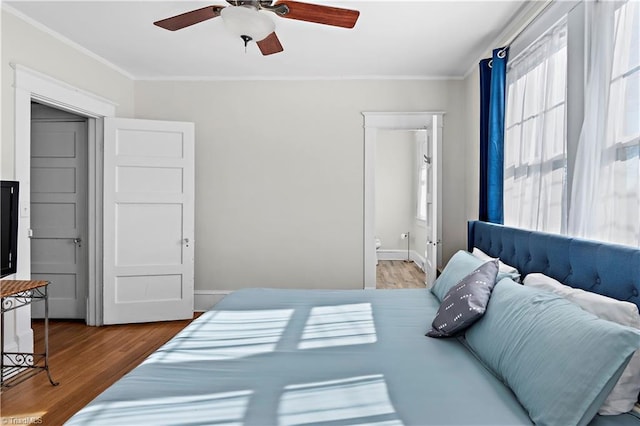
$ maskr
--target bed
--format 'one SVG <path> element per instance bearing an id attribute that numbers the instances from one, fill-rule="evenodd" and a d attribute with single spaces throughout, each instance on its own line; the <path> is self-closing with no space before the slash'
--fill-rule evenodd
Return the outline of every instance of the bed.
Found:
<path id="1" fill-rule="evenodd" d="M 531 411 L 497 373 L 469 347 L 473 340 L 464 336 L 442 339 L 424 337 L 441 304 L 429 290 L 315 290 L 245 289 L 230 294 L 75 415 L 66 423 L 70 425 L 265 425 L 523 425 L 532 424 Z M 477 222 L 469 222 L 469 250 L 475 247 L 517 268 L 523 276 L 539 271 L 564 283 L 640 305 L 640 250 L 586 241 Z M 632 412 L 604 417 L 591 411 L 577 423 L 604 426 L 640 426 L 640 414 Z M 492 295 L 486 316 L 468 330 L 481 329 L 488 320 L 494 304 Z M 640 337 L 621 327 L 622 332 L 640 347 Z M 500 281 L 493 291 L 507 286 Z"/>

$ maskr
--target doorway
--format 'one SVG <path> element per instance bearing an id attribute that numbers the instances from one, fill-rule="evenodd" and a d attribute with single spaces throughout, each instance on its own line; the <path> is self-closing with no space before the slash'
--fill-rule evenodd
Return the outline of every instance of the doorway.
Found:
<path id="1" fill-rule="evenodd" d="M 426 277 L 424 271 L 427 235 L 426 218 L 427 205 L 426 192 L 428 157 L 423 153 L 428 145 L 428 133 L 426 129 L 414 130 L 393 130 L 381 129 L 377 131 L 375 175 L 375 227 L 377 264 L 376 271 L 376 289 L 413 288 L 425 288 Z"/>
<path id="2" fill-rule="evenodd" d="M 102 325 L 102 190 L 102 164 L 103 118 L 115 116 L 116 104 L 106 99 L 50 77 L 20 64 L 13 64 L 15 93 L 14 103 L 15 119 L 15 179 L 21 182 L 21 195 L 19 203 L 20 219 L 18 233 L 17 279 L 31 279 L 31 196 L 31 103 L 35 102 L 87 118 L 88 150 L 88 227 L 86 239 L 81 242 L 88 251 L 88 292 L 85 318 L 87 325 Z M 27 320 L 30 316 L 30 309 L 26 309 L 16 314 L 17 333 L 24 333 L 26 342 L 32 341 L 32 333 Z"/>
<path id="3" fill-rule="evenodd" d="M 114 162 L 117 143 L 118 122 L 124 123 L 127 119 L 114 119 L 116 104 L 106 99 L 70 85 L 18 64 L 13 64 L 15 72 L 15 179 L 21 182 L 21 197 L 19 203 L 20 219 L 18 233 L 17 279 L 31 279 L 31 105 L 32 101 L 87 118 L 88 133 L 88 195 L 88 223 L 87 238 L 77 242 L 88 249 L 88 288 L 86 314 L 86 325 L 95 326 L 104 324 L 105 282 L 110 286 L 111 296 L 116 285 L 129 284 L 131 280 L 122 280 L 118 283 L 113 280 L 114 268 L 113 255 L 105 269 L 105 240 L 113 244 L 113 236 L 119 231 L 111 226 L 105 227 L 115 234 L 103 235 L 105 211 L 115 212 L 113 191 L 105 195 L 105 187 L 113 188 L 116 181 Z M 187 210 L 183 210 L 185 219 L 182 239 L 171 242 L 184 248 L 182 260 L 189 265 L 188 274 L 182 281 L 187 287 L 179 291 L 174 290 L 179 277 L 162 280 L 152 279 L 162 273 L 144 272 L 154 284 L 164 285 L 163 289 L 173 291 L 171 301 L 178 302 L 190 309 L 190 317 L 193 312 L 193 207 L 194 203 L 193 190 L 193 155 L 194 134 L 193 123 L 160 122 L 128 119 L 127 125 L 128 132 L 120 132 L 119 136 L 126 138 L 132 134 L 139 134 L 137 127 L 130 127 L 137 123 L 145 128 L 152 126 L 160 126 L 164 133 L 173 135 L 167 138 L 159 135 L 158 142 L 162 144 L 163 153 L 160 157 L 181 153 L 183 162 L 187 162 L 190 172 L 182 174 L 184 184 L 182 197 L 189 205 Z M 20 324 L 17 333 L 25 334 L 25 341 L 30 341 L 31 329 L 25 330 L 31 310 L 26 309 L 16 313 L 16 324 Z M 127 288 L 129 299 L 143 299 L 147 301 L 149 295 L 162 297 L 166 293 L 147 292 L 142 285 Z M 155 165 L 175 176 L 176 167 L 164 161 Z M 146 147 L 152 150 L 157 147 L 144 141 L 137 143 L 125 143 L 127 147 Z M 181 149 L 176 149 L 175 138 L 185 141 Z M 176 132 L 177 127 L 167 132 L 167 127 L 172 123 L 184 129 Z M 158 167 L 150 168 L 150 177 L 163 177 L 153 173 Z M 125 163 L 120 171 L 126 173 L 131 170 Z M 108 156 L 109 166 L 105 171 L 105 160 Z M 104 201 L 108 196 L 109 205 L 105 207 Z M 139 322 L 143 320 L 135 319 L 128 322 Z M 175 188 L 174 184 L 162 188 Z M 153 265 L 162 269 L 165 265 Z M 156 320 L 173 319 L 164 317 Z M 140 187 L 134 185 L 134 192 Z M 105 142 L 105 134 L 110 136 Z"/>
<path id="4" fill-rule="evenodd" d="M 376 289 L 376 265 L 377 261 L 376 244 L 376 184 L 375 180 L 376 160 L 376 147 L 379 134 L 386 130 L 426 132 L 430 141 L 425 154 L 428 158 L 428 167 L 425 167 L 427 193 L 426 213 L 426 225 L 424 269 L 426 273 L 426 286 L 430 287 L 435 280 L 441 255 L 439 248 L 441 244 L 441 178 L 440 155 L 442 143 L 443 112 L 363 112 L 364 120 L 364 194 L 363 265 L 364 289 Z"/>
<path id="5" fill-rule="evenodd" d="M 86 321 L 88 286 L 88 252 L 87 248 L 88 200 L 88 133 L 87 118 L 38 103 L 31 102 L 31 171 L 30 200 L 31 222 L 31 273 L 33 279 L 49 281 L 49 317 L 56 319 L 81 319 Z M 32 309 L 32 318 L 43 318 L 44 307 L 37 303 Z"/>

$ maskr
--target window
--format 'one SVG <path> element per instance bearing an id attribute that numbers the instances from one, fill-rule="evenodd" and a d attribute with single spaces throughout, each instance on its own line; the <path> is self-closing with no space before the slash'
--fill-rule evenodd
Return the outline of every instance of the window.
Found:
<path id="1" fill-rule="evenodd" d="M 640 3 L 629 1 L 615 11 L 613 59 L 609 92 L 608 130 L 602 157 L 602 177 L 599 183 L 599 193 L 604 196 L 598 210 L 599 225 L 595 236 L 599 239 L 640 246 L 640 84 Z"/>
<path id="2" fill-rule="evenodd" d="M 427 204 L 429 203 L 428 196 L 428 169 L 430 165 L 430 160 L 428 156 L 428 136 L 426 131 L 416 131 L 417 159 L 417 201 L 416 216 L 417 220 L 425 222 L 427 221 Z"/>
<path id="3" fill-rule="evenodd" d="M 427 217 L 426 208 L 427 186 L 426 184 L 427 180 L 427 167 L 426 162 L 423 161 L 423 165 L 421 165 L 419 172 L 418 182 L 419 186 L 419 190 L 417 212 L 417 219 L 422 221 L 426 221 Z"/>
<path id="4" fill-rule="evenodd" d="M 566 143 L 565 120 L 567 60 L 567 22 L 564 18 L 546 33 L 515 60 L 509 63 L 507 71 L 507 107 L 505 117 L 505 140 L 504 211 L 505 223 L 515 226 L 561 233 L 565 191 Z"/>
<path id="5" fill-rule="evenodd" d="M 640 3 L 633 1 L 623 2 L 579 2 L 548 10 L 534 27 L 538 34 L 525 34 L 526 45 L 513 54 L 507 68 L 507 97 L 505 122 L 504 218 L 507 225 L 640 246 L 640 91 Z"/>

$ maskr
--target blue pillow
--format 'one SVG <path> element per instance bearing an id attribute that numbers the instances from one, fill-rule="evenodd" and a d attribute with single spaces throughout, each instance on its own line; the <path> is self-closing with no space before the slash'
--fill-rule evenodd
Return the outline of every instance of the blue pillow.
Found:
<path id="1" fill-rule="evenodd" d="M 434 295 L 441 301 L 453 286 L 457 284 L 464 278 L 475 270 L 486 261 L 484 261 L 479 259 L 463 249 L 454 254 L 451 258 L 440 275 L 435 282 L 431 290 Z"/>
<path id="2" fill-rule="evenodd" d="M 593 418 L 620 376 L 634 351 L 640 347 L 640 334 L 637 330 L 600 319 L 559 296 L 518 284 L 508 279 L 503 279 L 495 285 L 484 316 L 466 332 L 466 343 L 472 350 L 502 381 L 508 385 L 528 412 L 534 424 L 565 425 L 585 425 Z"/>

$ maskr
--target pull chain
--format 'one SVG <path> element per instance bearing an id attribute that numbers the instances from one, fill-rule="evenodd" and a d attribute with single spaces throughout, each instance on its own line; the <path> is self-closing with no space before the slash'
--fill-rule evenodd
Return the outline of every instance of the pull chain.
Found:
<path id="1" fill-rule="evenodd" d="M 247 52 L 247 46 L 250 41 L 253 40 L 252 37 L 246 35 L 242 35 L 240 36 L 244 42 L 245 51 L 245 55 Z"/>

